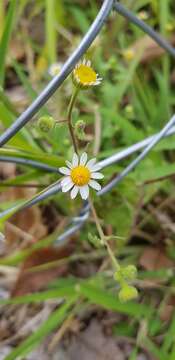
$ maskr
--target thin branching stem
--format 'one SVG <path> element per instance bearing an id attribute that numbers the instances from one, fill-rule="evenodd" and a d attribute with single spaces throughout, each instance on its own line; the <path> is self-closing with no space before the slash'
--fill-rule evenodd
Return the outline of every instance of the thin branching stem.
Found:
<path id="1" fill-rule="evenodd" d="M 73 93 L 69 104 L 67 117 L 68 125 L 69 130 L 73 145 L 74 149 L 74 150 L 78 155 L 78 147 L 76 137 L 74 133 L 74 129 L 72 123 L 72 115 L 73 107 L 77 98 L 79 90 L 79 88 L 75 88 L 75 89 Z"/>
<path id="2" fill-rule="evenodd" d="M 116 271 L 120 269 L 120 266 L 112 250 L 107 241 L 100 223 L 95 207 L 90 197 L 89 202 L 94 219 L 96 225 L 100 238 L 101 242 L 106 248 L 110 257 L 112 263 Z"/>

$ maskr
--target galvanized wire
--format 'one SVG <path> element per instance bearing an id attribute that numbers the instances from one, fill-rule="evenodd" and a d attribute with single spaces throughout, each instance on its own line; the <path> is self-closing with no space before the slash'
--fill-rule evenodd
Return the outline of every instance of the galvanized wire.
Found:
<path id="1" fill-rule="evenodd" d="M 175 57 L 175 50 L 171 45 L 170 43 L 169 43 L 163 38 L 154 30 L 148 25 L 143 21 L 135 16 L 132 12 L 127 9 L 127 8 L 117 1 L 115 1 L 114 6 L 114 10 L 115 8 L 116 12 L 128 19 L 130 22 L 134 24 L 138 27 L 144 32 L 150 36 L 155 42 L 172 56 Z"/>
<path id="2" fill-rule="evenodd" d="M 175 57 L 175 49 L 155 31 L 148 25 L 138 18 L 118 1 L 110 0 L 105 0 L 94 22 L 78 47 L 64 65 L 59 75 L 55 76 L 53 79 L 37 98 L 29 107 L 0 137 L 0 146 L 6 144 L 38 111 L 47 101 L 60 86 L 65 79 L 70 73 L 80 58 L 84 54 L 98 34 L 109 15 L 112 8 L 119 14 L 123 16 L 141 29 L 151 37 L 158 44 L 172 56 Z M 114 186 L 115 186 L 135 168 L 162 138 L 175 134 L 175 116 L 173 116 L 161 131 L 157 134 L 141 141 L 99 162 L 102 168 L 118 162 L 132 154 L 142 149 L 144 149 L 123 171 L 100 191 L 96 195 L 101 196 L 112 190 Z M 69 236 L 73 234 L 83 226 L 89 215 L 90 208 L 88 202 L 86 201 L 78 216 L 72 219 L 68 228 L 63 234 L 59 236 L 55 243 L 56 246 L 65 241 Z M 38 203 L 59 192 L 61 189 L 59 182 L 57 182 L 46 189 L 25 204 L 23 208 L 30 207 Z M 35 167 L 44 170 L 58 173 L 58 169 L 36 161 L 12 157 L 8 157 L 8 161 L 14 162 Z M 6 161 L 7 157 L 0 156 L 0 161 Z"/>
<path id="3" fill-rule="evenodd" d="M 154 135 L 146 138 L 118 152 L 118 151 L 112 155 L 105 159 L 98 162 L 98 164 L 101 168 L 102 169 L 109 166 L 113 164 L 115 164 L 128 157 L 138 151 L 142 149 L 146 146 L 150 144 L 150 142 L 158 135 L 156 134 Z M 13 163 L 25 166 L 33 167 L 39 170 L 40 170 L 57 174 L 59 174 L 59 170 L 58 167 L 52 166 L 50 166 L 42 162 L 37 161 L 24 158 L 20 157 L 10 156 L 0 156 L 0 162 L 6 162 Z M 175 133 L 175 127 L 172 127 L 164 136 L 164 138 L 171 136 Z"/>
<path id="4" fill-rule="evenodd" d="M 100 191 L 99 191 L 97 195 L 100 196 L 105 194 L 110 191 L 125 177 L 140 163 L 153 148 L 166 134 L 171 128 L 174 124 L 175 126 L 175 114 L 166 125 L 149 143 L 138 157 L 131 162 L 125 169 L 108 184 Z"/>
<path id="5" fill-rule="evenodd" d="M 35 168 L 39 170 L 41 170 L 54 173 L 59 173 L 59 172 L 58 168 L 49 165 L 42 162 L 37 161 L 20 157 L 10 156 L 0 156 L 0 162 L 4 162 L 13 163 L 26 166 L 31 166 L 29 167 Z"/>
<path id="6" fill-rule="evenodd" d="M 82 56 L 87 50 L 100 31 L 104 24 L 113 6 L 113 0 L 105 0 L 95 20 L 86 34 L 78 47 L 69 58 L 63 66 L 59 74 L 55 76 L 47 86 L 35 100 L 19 117 L 0 137 L 0 147 L 7 143 L 20 129 L 26 125 L 29 121 L 49 99 L 60 86 L 67 77 L 71 72 L 76 64 Z"/>

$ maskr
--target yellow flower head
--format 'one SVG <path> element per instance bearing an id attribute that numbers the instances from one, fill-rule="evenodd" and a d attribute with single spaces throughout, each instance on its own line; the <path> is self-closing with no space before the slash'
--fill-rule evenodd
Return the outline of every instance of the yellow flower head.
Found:
<path id="1" fill-rule="evenodd" d="M 99 78 L 98 74 L 95 72 L 91 66 L 91 61 L 89 60 L 84 59 L 82 62 L 78 63 L 73 71 L 73 81 L 75 85 L 83 89 L 86 89 L 92 86 L 95 86 L 100 84 L 102 80 L 102 78 Z"/>
<path id="2" fill-rule="evenodd" d="M 89 195 L 89 187 L 90 187 L 98 191 L 102 188 L 96 180 L 97 179 L 99 180 L 103 178 L 103 175 L 99 172 L 98 172 L 101 168 L 99 164 L 96 164 L 96 160 L 95 158 L 88 161 L 87 153 L 83 153 L 80 158 L 76 153 L 73 154 L 72 163 L 66 161 L 67 167 L 63 167 L 59 168 L 60 173 L 65 176 L 61 182 L 62 192 L 66 192 L 71 190 L 71 198 L 74 199 L 79 192 L 82 198 L 82 199 L 86 200 Z"/>

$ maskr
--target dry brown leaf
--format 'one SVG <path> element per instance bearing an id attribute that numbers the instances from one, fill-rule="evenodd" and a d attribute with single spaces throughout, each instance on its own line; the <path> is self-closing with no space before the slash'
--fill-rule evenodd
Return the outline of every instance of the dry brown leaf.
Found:
<path id="1" fill-rule="evenodd" d="M 166 255 L 164 250 L 161 248 L 147 247 L 143 252 L 140 258 L 139 264 L 145 269 L 150 271 L 162 269 L 160 268 L 169 268 L 173 267 L 173 261 L 169 259 Z"/>
<path id="2" fill-rule="evenodd" d="M 141 59 L 141 63 L 148 63 L 158 58 L 164 54 L 165 52 L 165 50 L 160 47 L 154 40 L 147 35 L 146 35 L 142 37 L 130 46 L 130 49 L 134 52 L 132 53 L 136 53 L 142 48 L 144 49 L 143 52 Z M 170 41 L 172 45 L 175 45 L 175 37 L 173 36 Z"/>
<path id="3" fill-rule="evenodd" d="M 32 293 L 47 287 L 48 283 L 52 281 L 54 278 L 58 278 L 58 276 L 62 276 L 66 274 L 68 270 L 68 265 L 62 265 L 54 264 L 54 266 L 47 269 L 34 269 L 34 267 L 57 261 L 66 257 L 73 252 L 73 246 L 71 242 L 67 247 L 63 247 L 58 249 L 54 248 L 49 248 L 39 249 L 35 251 L 27 258 L 22 267 L 19 276 L 15 285 L 12 291 L 12 296 L 21 296 L 25 294 Z"/>
<path id="4" fill-rule="evenodd" d="M 16 165 L 12 163 L 8 163 L 9 162 L 5 163 L 0 163 L 0 178 L 4 179 L 8 179 L 13 178 L 16 176 Z"/>
<path id="5" fill-rule="evenodd" d="M 5 236 L 7 240 L 7 243 L 10 247 L 18 245 L 25 247 L 30 244 L 42 238 L 47 235 L 47 227 L 43 223 L 42 215 L 39 207 L 34 207 L 27 209 L 23 210 L 13 216 L 12 217 L 5 227 Z M 13 201 L 24 198 L 28 198 L 34 195 L 36 191 L 35 189 L 13 188 L 9 188 L 8 192 L 4 192 L 1 196 L 1 201 Z"/>
<path id="6" fill-rule="evenodd" d="M 73 339 L 65 353 L 65 359 L 70 360 L 80 359 L 87 360 L 91 359 L 92 360 L 125 360 L 125 355 L 118 345 L 115 338 L 110 336 L 106 336 L 103 332 L 102 327 L 97 320 L 92 320 L 88 328 Z"/>

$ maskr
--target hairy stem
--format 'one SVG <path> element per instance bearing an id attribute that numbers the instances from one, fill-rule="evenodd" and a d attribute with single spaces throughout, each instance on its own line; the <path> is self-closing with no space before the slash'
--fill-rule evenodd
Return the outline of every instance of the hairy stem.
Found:
<path id="1" fill-rule="evenodd" d="M 73 145 L 74 149 L 74 150 L 78 155 L 78 147 L 76 138 L 74 133 L 74 129 L 73 128 L 71 118 L 72 120 L 72 113 L 73 107 L 75 103 L 79 90 L 80 89 L 76 88 L 72 95 L 71 99 L 69 104 L 67 117 L 68 125 L 69 130 Z"/>
<path id="2" fill-rule="evenodd" d="M 95 208 L 92 200 L 90 198 L 89 201 L 92 212 L 97 229 L 102 243 L 106 248 L 107 250 L 113 265 L 116 271 L 120 269 L 120 266 L 114 254 L 107 241 L 102 228 L 100 224 L 100 222 Z"/>

